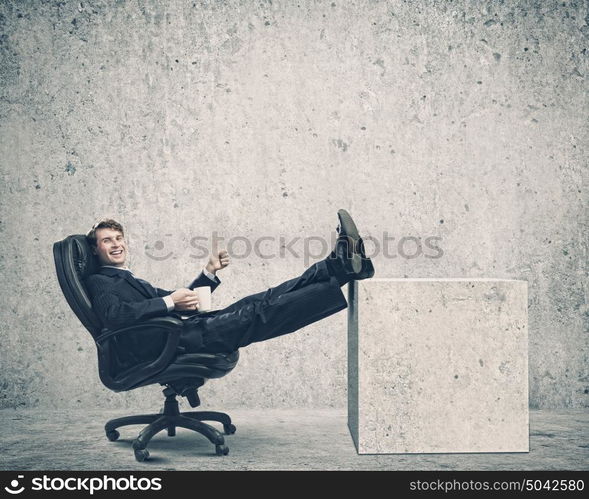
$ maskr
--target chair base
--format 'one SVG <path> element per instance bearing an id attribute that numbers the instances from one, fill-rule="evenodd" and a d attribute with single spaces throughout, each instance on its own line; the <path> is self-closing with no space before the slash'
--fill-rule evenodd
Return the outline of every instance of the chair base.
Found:
<path id="1" fill-rule="evenodd" d="M 225 444 L 223 435 L 214 427 L 203 422 L 203 420 L 222 423 L 225 434 L 229 435 L 235 433 L 236 429 L 228 415 L 222 412 L 204 411 L 195 411 L 180 413 L 175 393 L 166 397 L 163 412 L 159 414 L 137 415 L 118 418 L 108 421 L 105 426 L 106 437 L 111 441 L 116 441 L 120 435 L 116 428 L 129 425 L 147 424 L 132 443 L 136 460 L 142 462 L 150 456 L 146 448 L 152 438 L 162 430 L 167 429 L 168 436 L 175 436 L 177 427 L 190 429 L 199 433 L 208 438 L 211 443 L 215 444 L 216 455 L 228 455 L 229 449 Z"/>

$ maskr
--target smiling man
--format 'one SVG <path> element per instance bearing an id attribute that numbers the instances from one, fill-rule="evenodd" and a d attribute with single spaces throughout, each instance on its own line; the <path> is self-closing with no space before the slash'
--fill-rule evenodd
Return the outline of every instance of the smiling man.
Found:
<path id="1" fill-rule="evenodd" d="M 113 219 L 104 219 L 93 226 L 86 235 L 99 264 L 98 272 L 87 277 L 85 282 L 95 311 L 106 329 L 117 329 L 155 317 L 172 314 L 182 319 L 185 325 L 179 345 L 189 352 L 231 352 L 252 343 L 266 340 L 292 332 L 346 308 L 347 303 L 340 287 L 352 280 L 371 278 L 374 274 L 373 262 L 365 255 L 364 244 L 350 215 L 344 210 L 339 210 L 338 238 L 334 249 L 327 258 L 312 265 L 299 276 L 261 292 L 247 296 L 221 310 L 199 312 L 199 302 L 194 287 L 209 286 L 213 292 L 220 283 L 217 272 L 229 265 L 229 255 L 225 249 L 215 252 L 199 274 L 187 287 L 172 291 L 158 288 L 135 276 L 126 265 L 128 249 L 122 225 Z M 137 361 L 146 360 L 148 346 L 135 343 Z"/>

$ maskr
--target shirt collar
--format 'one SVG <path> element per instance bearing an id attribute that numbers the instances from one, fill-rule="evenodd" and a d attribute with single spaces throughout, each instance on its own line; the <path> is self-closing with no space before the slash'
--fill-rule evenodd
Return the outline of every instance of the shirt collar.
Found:
<path id="1" fill-rule="evenodd" d="M 101 265 L 101 268 L 107 267 L 108 268 L 113 268 L 119 270 L 123 270 L 133 274 L 133 272 L 127 266 L 121 267 L 114 266 L 108 265 Z"/>

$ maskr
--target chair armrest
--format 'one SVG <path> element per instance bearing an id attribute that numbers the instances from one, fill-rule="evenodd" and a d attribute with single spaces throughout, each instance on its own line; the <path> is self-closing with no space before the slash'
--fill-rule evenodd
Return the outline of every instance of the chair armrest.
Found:
<path id="1" fill-rule="evenodd" d="M 104 385 L 115 391 L 127 390 L 165 369 L 172 361 L 176 355 L 181 333 L 183 329 L 183 322 L 176 318 L 167 316 L 154 318 L 127 327 L 115 330 L 103 330 L 101 335 L 95 339 L 96 344 L 99 351 L 99 375 Z M 113 378 L 108 371 L 110 351 L 108 339 L 131 332 L 139 332 L 149 334 L 150 330 L 160 332 L 164 332 L 168 334 L 164 348 L 154 361 L 138 365 L 130 371 Z"/>
<path id="2" fill-rule="evenodd" d="M 150 328 L 154 326 L 160 329 L 166 329 L 173 330 L 177 328 L 182 329 L 183 325 L 182 321 L 178 318 L 170 316 L 166 316 L 162 317 L 157 317 L 129 326 L 115 330 L 110 330 L 106 328 L 102 329 L 100 335 L 94 341 L 99 345 L 110 337 L 129 332 L 140 331 L 146 329 L 146 327 Z"/>

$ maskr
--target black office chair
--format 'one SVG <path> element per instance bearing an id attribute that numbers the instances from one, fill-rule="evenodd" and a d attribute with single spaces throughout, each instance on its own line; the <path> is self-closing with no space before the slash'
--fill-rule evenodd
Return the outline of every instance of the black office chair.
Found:
<path id="1" fill-rule="evenodd" d="M 71 235 L 53 245 L 54 260 L 59 284 L 69 305 L 78 318 L 93 337 L 97 346 L 99 374 L 102 383 L 108 388 L 116 392 L 131 390 L 143 386 L 158 383 L 166 387 L 163 391 L 165 398 L 163 412 L 159 414 L 128 416 L 108 421 L 105 426 L 106 436 L 111 441 L 117 440 L 120 435 L 116 428 L 136 424 L 147 424 L 134 441 L 133 446 L 136 459 L 141 462 L 149 457 L 147 446 L 152 437 L 166 428 L 169 436 L 175 436 L 176 427 L 191 429 L 207 437 L 215 446 L 217 455 L 227 455 L 229 450 L 221 433 L 203 420 L 214 421 L 222 423 L 225 434 L 233 434 L 236 429 L 228 415 L 220 412 L 202 411 L 180 413 L 176 396 L 185 396 L 193 408 L 199 406 L 198 389 L 210 378 L 219 378 L 231 372 L 240 357 L 238 351 L 227 354 L 192 353 L 186 355 L 178 344 L 184 322 L 173 316 L 157 317 L 135 325 L 112 331 L 105 329 L 94 312 L 83 282 L 84 278 L 97 270 L 98 263 L 84 235 Z M 132 357 L 132 342 L 149 343 L 156 346 L 158 354 L 149 362 L 139 362 Z"/>

